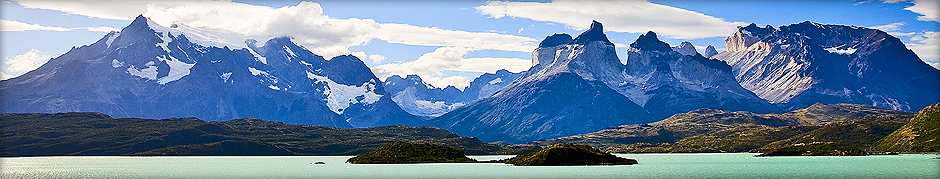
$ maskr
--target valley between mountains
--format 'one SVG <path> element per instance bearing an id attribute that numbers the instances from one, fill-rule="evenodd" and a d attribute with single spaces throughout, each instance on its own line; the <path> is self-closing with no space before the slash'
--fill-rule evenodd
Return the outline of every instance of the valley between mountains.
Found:
<path id="1" fill-rule="evenodd" d="M 0 139 L 0 154 L 7 156 L 76 155 L 357 155 L 392 142 L 420 142 L 447 146 L 473 154 L 520 154 L 558 143 L 586 144 L 607 152 L 629 153 L 666 152 L 757 152 L 780 155 L 866 155 L 870 152 L 940 152 L 938 105 L 940 101 L 940 70 L 930 67 L 896 37 L 879 30 L 862 27 L 804 22 L 776 27 L 750 25 L 736 28 L 726 40 L 726 49 L 720 53 L 710 46 L 701 54 L 688 41 L 672 47 L 651 31 L 640 36 L 621 53 L 604 33 L 603 23 L 595 21 L 581 35 L 550 34 L 532 51 L 531 68 L 519 74 L 504 70 L 479 76 L 466 88 L 432 86 L 415 74 L 380 79 L 358 57 L 347 55 L 325 58 L 295 43 L 291 37 L 245 40 L 246 49 L 205 45 L 201 36 L 188 36 L 185 25 L 160 25 L 141 15 L 125 28 L 111 32 L 92 44 L 76 47 L 23 76 L 0 81 Z M 616 53 L 628 54 L 623 64 Z"/>

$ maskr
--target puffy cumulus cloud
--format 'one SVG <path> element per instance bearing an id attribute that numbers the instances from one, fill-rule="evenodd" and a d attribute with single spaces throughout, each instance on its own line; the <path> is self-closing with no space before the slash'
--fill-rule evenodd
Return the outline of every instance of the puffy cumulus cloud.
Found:
<path id="1" fill-rule="evenodd" d="M 476 8 L 480 13 L 496 18 L 509 17 L 524 18 L 539 21 L 559 23 L 578 29 L 588 29 L 592 20 L 596 20 L 603 23 L 606 31 L 637 33 L 652 31 L 677 39 L 691 39 L 727 36 L 728 32 L 735 30 L 737 26 L 747 25 L 741 22 L 728 22 L 722 19 L 683 9 L 642 1 L 576 1 L 558 0 L 549 3 L 533 2 L 514 2 L 492 1 Z"/>
<path id="2" fill-rule="evenodd" d="M 265 39 L 277 36 L 290 36 L 298 43 L 318 54 L 329 57 L 345 54 L 349 54 L 348 47 L 362 45 L 373 39 L 379 24 L 370 19 L 334 19 L 324 15 L 322 9 L 319 4 L 312 2 L 301 2 L 294 6 L 288 6 L 276 8 L 231 2 L 211 1 L 199 1 L 197 2 L 154 2 L 147 5 L 145 16 L 160 24 L 182 24 L 196 28 L 222 29 L 242 35 L 242 38 L 220 39 L 230 41 L 222 44 L 235 44 L 243 42 L 246 38 L 258 38 Z"/>
<path id="3" fill-rule="evenodd" d="M 17 55 L 12 58 L 5 58 L 1 69 L 0 67 L 0 72 L 2 72 L 2 80 L 18 76 L 38 68 L 50 60 L 53 56 L 47 54 L 35 49 L 32 49 L 21 55 Z"/>
<path id="4" fill-rule="evenodd" d="M 14 76 L 5 74 L 4 72 L 0 71 L 0 80 L 4 80 L 12 78 L 16 77 Z"/>
<path id="5" fill-rule="evenodd" d="M 514 58 L 464 58 L 467 54 L 475 49 L 468 47 L 451 47 L 438 48 L 431 52 L 426 53 L 414 61 L 399 63 L 386 64 L 373 67 L 373 72 L 381 79 L 385 79 L 393 75 L 405 76 L 408 75 L 418 75 L 426 82 L 434 86 L 439 87 L 454 86 L 458 88 L 463 88 L 469 86 L 470 80 L 462 76 L 445 76 L 444 71 L 473 72 L 493 72 L 502 69 L 506 69 L 513 72 L 518 72 L 526 70 L 532 65 L 529 60 Z"/>
<path id="6" fill-rule="evenodd" d="M 72 29 L 62 27 L 46 26 L 35 24 L 31 24 L 17 21 L 5 20 L 0 20 L 0 31 L 69 31 Z"/>

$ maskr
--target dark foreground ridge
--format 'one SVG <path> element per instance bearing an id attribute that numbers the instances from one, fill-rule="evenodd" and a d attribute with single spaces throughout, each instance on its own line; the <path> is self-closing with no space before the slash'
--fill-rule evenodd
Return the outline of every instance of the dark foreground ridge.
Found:
<path id="1" fill-rule="evenodd" d="M 378 149 L 354 157 L 347 160 L 347 163 L 358 164 L 393 164 L 416 163 L 464 163 L 477 162 L 476 160 L 466 157 L 462 151 L 444 146 L 430 144 L 397 142 L 387 144 Z"/>
<path id="2" fill-rule="evenodd" d="M 639 163 L 636 160 L 632 159 L 621 158 L 596 149 L 587 145 L 580 145 L 559 143 L 538 151 L 518 156 L 505 160 L 504 163 L 522 166 L 561 166 L 584 165 L 630 165 Z"/>
<path id="3" fill-rule="evenodd" d="M 441 145 L 465 151 L 469 154 L 510 154 L 526 152 L 522 149 L 516 152 L 504 145 L 484 143 L 472 137 L 462 137 L 448 131 L 431 127 L 385 126 L 381 127 L 348 129 L 303 125 L 294 125 L 256 119 L 240 119 L 217 122 L 208 122 L 194 118 L 175 118 L 159 120 L 131 118 L 115 118 L 99 113 L 79 113 L 40 114 L 0 114 L 0 156 L 63 156 L 86 155 L 357 155 L 376 149 L 387 143 L 402 142 L 417 142 Z"/>

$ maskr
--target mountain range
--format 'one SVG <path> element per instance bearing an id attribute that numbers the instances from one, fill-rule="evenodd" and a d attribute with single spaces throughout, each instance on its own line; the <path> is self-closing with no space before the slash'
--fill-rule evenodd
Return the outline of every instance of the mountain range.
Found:
<path id="1" fill-rule="evenodd" d="M 143 16 L 139 16 L 121 31 L 111 32 L 92 44 L 76 47 L 36 69 L 18 77 L 0 81 L 0 113 L 99 112 L 120 118 L 152 118 L 195 117 L 209 121 L 254 118 L 297 124 L 347 128 L 401 125 L 438 127 L 463 136 L 474 136 L 485 142 L 501 141 L 519 143 L 591 133 L 615 126 L 648 124 L 698 110 L 743 111 L 762 114 L 777 113 L 810 107 L 818 103 L 828 104 L 845 103 L 871 105 L 896 110 L 917 110 L 940 101 L 940 72 L 924 63 L 898 39 L 882 31 L 868 28 L 806 22 L 778 27 L 750 25 L 736 29 L 726 40 L 726 50 L 720 53 L 711 44 L 700 54 L 689 41 L 672 47 L 651 31 L 639 36 L 626 50 L 627 58 L 622 64 L 614 45 L 604 32 L 603 25 L 595 20 L 587 30 L 575 37 L 564 33 L 547 36 L 532 53 L 531 68 L 518 74 L 503 70 L 478 76 L 465 88 L 431 86 L 416 75 L 392 76 L 382 81 L 357 57 L 347 54 L 326 59 L 297 44 L 289 37 L 275 37 L 263 42 L 248 38 L 243 48 L 202 44 L 202 35 L 188 35 L 184 25 L 161 26 Z"/>
<path id="2" fill-rule="evenodd" d="M 544 39 L 533 53 L 533 66 L 521 77 L 497 92 L 491 97 L 482 99 L 432 120 L 432 125 L 463 135 L 475 136 L 485 141 L 498 141 L 521 142 L 579 134 L 619 125 L 653 122 L 681 112 L 704 108 L 766 112 L 774 112 L 780 110 L 742 87 L 736 82 L 729 66 L 723 62 L 703 57 L 693 49 L 685 52 L 688 56 L 676 51 L 666 43 L 659 40 L 654 32 L 641 35 L 628 49 L 629 56 L 626 64 L 622 64 L 617 57 L 614 46 L 603 32 L 603 24 L 594 21 L 591 28 L 574 38 L 566 34 L 555 34 Z M 679 47 L 692 48 L 690 43 Z M 698 78 L 706 75 L 710 78 Z"/>
<path id="3" fill-rule="evenodd" d="M 38 68 L 21 76 L 0 82 L 0 91 L 3 95 L 1 111 L 22 113 L 35 112 L 100 112 L 120 117 L 164 118 L 177 117 L 194 117 L 214 121 L 242 118 L 261 118 L 293 124 L 307 124 L 334 127 L 367 127 L 384 125 L 411 124 L 419 120 L 396 105 L 382 83 L 360 59 L 347 55 L 325 59 L 296 44 L 288 37 L 273 38 L 261 45 L 254 40 L 246 40 L 248 48 L 234 49 L 196 44 L 178 30 L 161 26 L 142 16 L 138 16 L 132 23 L 119 32 L 112 32 L 94 43 L 73 49 Z"/>
<path id="4" fill-rule="evenodd" d="M 509 84 L 521 75 L 521 73 L 515 73 L 504 70 L 499 70 L 495 73 L 485 73 L 472 81 L 469 86 L 461 90 L 451 86 L 439 88 L 426 83 L 418 75 L 408 75 L 403 78 L 397 75 L 394 75 L 386 79 L 384 83 L 386 91 L 393 96 L 392 99 L 406 111 L 414 115 L 423 116 L 436 117 L 470 103 L 474 101 L 491 95 L 503 87 Z"/>
<path id="5" fill-rule="evenodd" d="M 726 39 L 726 51 L 712 57 L 726 62 L 731 65 L 735 76 L 741 85 L 766 100 L 785 109 L 803 108 L 818 102 L 830 104 L 841 103 L 866 104 L 900 110 L 917 110 L 940 101 L 940 71 L 927 65 L 912 51 L 908 49 L 899 39 L 879 30 L 861 27 L 837 25 L 825 25 L 807 21 L 777 28 L 769 26 L 759 27 L 754 24 L 744 27 L 740 27 Z"/>

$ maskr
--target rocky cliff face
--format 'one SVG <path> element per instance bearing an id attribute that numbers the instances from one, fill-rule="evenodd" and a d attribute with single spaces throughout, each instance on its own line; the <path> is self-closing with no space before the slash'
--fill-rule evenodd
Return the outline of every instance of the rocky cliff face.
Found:
<path id="1" fill-rule="evenodd" d="M 758 97 L 751 92 L 741 87 L 734 78 L 730 67 L 723 62 L 705 58 L 696 52 L 693 56 L 685 55 L 669 48 L 668 44 L 659 40 L 654 32 L 650 32 L 639 37 L 628 49 L 628 57 L 623 74 L 626 79 L 617 88 L 622 93 L 633 101 L 642 106 L 656 119 L 663 119 L 675 114 L 703 108 L 709 108 L 735 111 L 740 110 L 763 113 L 779 111 L 778 109 Z"/>
<path id="2" fill-rule="evenodd" d="M 940 100 L 940 72 L 924 63 L 898 39 L 882 31 L 860 27 L 836 25 L 825 25 L 809 22 L 782 26 L 777 29 L 769 26 L 761 28 L 753 24 L 740 28 L 726 39 L 726 51 L 713 57 L 726 62 L 731 65 L 736 78 L 743 87 L 772 103 L 787 109 L 803 108 L 817 102 L 828 103 L 845 103 L 866 104 L 902 110 L 911 110 L 923 108 Z"/>

